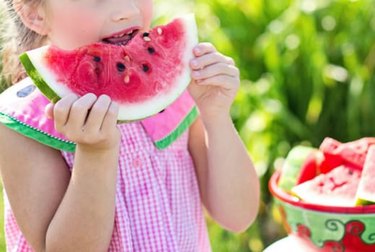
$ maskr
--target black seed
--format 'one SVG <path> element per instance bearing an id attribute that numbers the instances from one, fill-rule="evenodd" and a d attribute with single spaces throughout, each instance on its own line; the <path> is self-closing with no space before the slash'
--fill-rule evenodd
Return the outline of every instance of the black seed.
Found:
<path id="1" fill-rule="evenodd" d="M 147 49 L 150 54 L 154 54 L 155 53 L 155 49 L 152 47 L 148 47 L 148 49 Z"/>
<path id="2" fill-rule="evenodd" d="M 166 110 L 164 108 L 163 110 L 158 113 L 162 113 Z"/>
<path id="3" fill-rule="evenodd" d="M 150 68 L 149 67 L 147 64 L 144 64 L 142 65 L 143 69 L 144 72 L 148 72 Z"/>
<path id="4" fill-rule="evenodd" d="M 144 32 L 143 35 L 143 37 L 148 37 L 150 34 L 148 32 Z"/>
<path id="5" fill-rule="evenodd" d="M 98 56 L 94 56 L 93 59 L 95 62 L 100 62 L 101 60 L 102 59 Z"/>
<path id="6" fill-rule="evenodd" d="M 118 71 L 121 72 L 125 71 L 126 68 L 124 64 L 120 62 L 119 61 L 116 65 Z"/>

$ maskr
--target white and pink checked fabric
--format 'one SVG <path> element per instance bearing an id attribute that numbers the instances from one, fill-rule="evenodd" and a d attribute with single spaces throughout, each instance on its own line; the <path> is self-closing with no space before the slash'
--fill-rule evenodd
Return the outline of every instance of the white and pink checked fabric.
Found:
<path id="1" fill-rule="evenodd" d="M 116 210 L 113 234 L 108 251 L 125 252 L 161 252 L 165 251 L 188 252 L 207 252 L 211 250 L 197 183 L 195 172 L 191 157 L 187 149 L 187 131 L 165 151 L 156 149 L 151 139 L 139 122 L 119 125 L 122 135 L 122 143 L 120 151 L 116 197 Z M 5 224 L 7 251 L 16 252 L 26 252 L 33 251 L 28 244 L 19 229 L 5 196 Z M 67 152 L 61 152 L 71 170 L 74 160 L 74 154 Z"/>

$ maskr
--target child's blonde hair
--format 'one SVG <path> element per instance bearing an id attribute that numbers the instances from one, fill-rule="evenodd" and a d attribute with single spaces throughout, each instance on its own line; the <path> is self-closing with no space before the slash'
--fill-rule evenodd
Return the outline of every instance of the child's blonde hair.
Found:
<path id="1" fill-rule="evenodd" d="M 22 52 L 42 46 L 46 40 L 46 36 L 42 36 L 27 28 L 16 13 L 13 5 L 16 1 L 22 8 L 22 5 L 36 5 L 41 4 L 43 0 L 0 0 L 1 9 L 6 11 L 0 11 L 0 36 L 2 44 L 0 47 L 0 52 L 2 60 L 2 70 L 1 75 L 8 85 L 18 82 L 26 76 L 24 70 L 19 61 L 18 57 Z"/>

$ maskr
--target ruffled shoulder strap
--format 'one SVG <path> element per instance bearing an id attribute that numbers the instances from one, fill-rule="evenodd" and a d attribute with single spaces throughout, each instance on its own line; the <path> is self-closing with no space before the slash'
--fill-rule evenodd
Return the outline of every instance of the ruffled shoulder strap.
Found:
<path id="1" fill-rule="evenodd" d="M 65 136 L 57 132 L 54 127 L 54 121 L 45 116 L 44 110 L 49 101 L 36 87 L 29 78 L 28 78 L 5 90 L 4 92 L 0 94 L 0 122 L 23 135 L 44 144 L 57 149 L 72 152 L 75 150 L 75 144 L 67 139 Z"/>
<path id="2" fill-rule="evenodd" d="M 158 149 L 162 149 L 166 148 L 171 144 L 181 135 L 186 131 L 195 120 L 198 116 L 198 112 L 194 102 L 192 98 L 186 90 L 174 103 L 169 106 L 163 111 L 158 114 L 151 117 L 145 119 L 141 122 L 146 131 L 152 139 L 155 145 Z"/>
<path id="3" fill-rule="evenodd" d="M 55 130 L 53 121 L 45 116 L 44 110 L 49 101 L 35 86 L 29 78 L 28 78 L 12 86 L 0 94 L 0 123 L 1 123 L 25 136 L 33 139 L 41 143 L 63 151 L 74 152 L 75 148 L 75 143 L 67 139 L 66 137 Z M 193 101 L 188 92 L 186 91 L 172 104 L 166 108 L 163 112 L 141 121 L 143 127 L 158 149 L 165 149 L 177 139 L 182 133 L 186 131 L 196 118 L 198 113 Z"/>

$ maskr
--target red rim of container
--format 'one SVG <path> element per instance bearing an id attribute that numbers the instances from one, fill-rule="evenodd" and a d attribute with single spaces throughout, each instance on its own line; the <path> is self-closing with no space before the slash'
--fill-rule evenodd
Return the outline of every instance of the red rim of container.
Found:
<path id="1" fill-rule="evenodd" d="M 270 178 L 268 186 L 270 191 L 272 195 L 281 201 L 297 207 L 303 208 L 309 210 L 325 212 L 336 213 L 349 213 L 358 214 L 371 213 L 375 213 L 375 205 L 359 206 L 348 207 L 330 206 L 326 206 L 320 205 L 304 202 L 300 200 L 296 197 L 289 194 L 280 188 L 278 187 L 277 183 L 279 179 L 280 175 L 280 171 L 276 171 Z"/>

